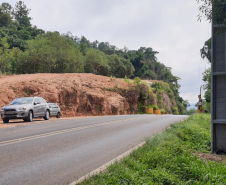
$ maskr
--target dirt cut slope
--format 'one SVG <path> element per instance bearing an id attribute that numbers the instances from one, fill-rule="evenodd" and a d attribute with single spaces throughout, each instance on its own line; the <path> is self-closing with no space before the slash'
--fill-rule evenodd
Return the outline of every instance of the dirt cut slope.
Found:
<path id="1" fill-rule="evenodd" d="M 126 89 L 130 87 L 127 83 L 117 79 L 111 79 L 110 77 L 106 77 L 92 74 L 27 74 L 25 75 L 3 76 L 0 77 L 0 108 L 8 104 L 14 99 L 18 97 L 31 96 L 40 96 L 44 98 L 49 102 L 55 102 L 59 104 L 62 111 L 62 116 L 66 117 L 71 116 L 94 115 L 101 115 L 124 114 L 130 114 L 131 112 L 130 107 L 128 101 L 117 92 L 113 92 L 115 87 L 122 89 Z"/>
<path id="2" fill-rule="evenodd" d="M 56 74 L 30 74 L 6 76 L 0 76 L 0 108 L 8 104 L 16 98 L 18 97 L 39 96 L 43 97 L 49 102 L 55 102 L 60 106 L 63 117 L 80 116 L 107 115 L 132 114 L 137 112 L 139 99 L 142 98 L 142 92 L 144 97 L 148 97 L 145 102 L 146 105 L 160 104 L 159 103 L 154 93 L 150 94 L 147 86 L 141 84 L 141 89 L 137 90 L 134 84 L 127 83 L 120 79 L 91 74 L 78 73 Z M 171 113 L 172 108 L 172 104 L 167 94 L 162 93 L 163 98 L 162 107 L 166 107 L 169 111 L 166 113 Z M 152 81 L 148 81 L 149 85 L 151 85 Z"/>

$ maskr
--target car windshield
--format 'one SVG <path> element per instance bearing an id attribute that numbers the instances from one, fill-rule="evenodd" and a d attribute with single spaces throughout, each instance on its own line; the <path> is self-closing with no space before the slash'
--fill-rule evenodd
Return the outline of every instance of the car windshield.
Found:
<path id="1" fill-rule="evenodd" d="M 14 101 L 10 103 L 10 105 L 14 105 L 27 104 L 32 104 L 33 98 L 31 97 L 27 97 L 29 98 L 18 98 L 14 100 Z"/>

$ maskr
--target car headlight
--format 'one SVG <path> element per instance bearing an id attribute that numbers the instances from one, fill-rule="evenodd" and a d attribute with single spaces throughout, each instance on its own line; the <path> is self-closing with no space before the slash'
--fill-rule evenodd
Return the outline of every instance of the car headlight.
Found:
<path id="1" fill-rule="evenodd" d="M 19 108 L 17 109 L 19 110 L 26 110 L 26 107 L 21 107 Z"/>
<path id="2" fill-rule="evenodd" d="M 4 111 L 4 108 L 1 108 L 1 111 Z"/>

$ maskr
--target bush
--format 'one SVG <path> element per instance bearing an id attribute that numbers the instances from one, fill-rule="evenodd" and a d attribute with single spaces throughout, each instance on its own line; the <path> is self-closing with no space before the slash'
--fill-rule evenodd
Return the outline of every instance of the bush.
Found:
<path id="1" fill-rule="evenodd" d="M 154 88 L 157 90 L 163 89 L 162 88 L 162 87 L 161 83 L 157 82 L 155 83 L 153 83 L 152 86 Z"/>
<path id="2" fill-rule="evenodd" d="M 153 106 L 151 105 L 146 106 L 144 107 L 148 109 L 149 108 L 153 108 Z"/>
<path id="3" fill-rule="evenodd" d="M 158 110 L 159 109 L 157 105 L 153 105 L 153 110 Z"/>
<path id="4" fill-rule="evenodd" d="M 138 77 L 135 77 L 134 80 L 134 82 L 132 83 L 137 84 L 141 82 L 141 79 Z"/>
<path id="5" fill-rule="evenodd" d="M 160 110 L 161 114 L 165 114 L 165 110 L 163 109 Z"/>
<path id="6" fill-rule="evenodd" d="M 116 77 L 114 76 L 110 76 L 110 81 L 115 81 L 116 79 Z"/>
<path id="7" fill-rule="evenodd" d="M 178 115 L 179 114 L 178 109 L 177 107 L 173 107 L 173 114 L 174 114 Z"/>
<path id="8" fill-rule="evenodd" d="M 138 114 L 144 113 L 144 110 L 146 106 L 141 102 L 138 102 L 138 106 L 137 104 L 138 108 L 137 113 Z"/>
<path id="9" fill-rule="evenodd" d="M 125 76 L 124 81 L 130 84 L 131 83 L 129 79 L 128 80 L 127 76 Z"/>
<path id="10" fill-rule="evenodd" d="M 157 99 L 160 101 L 162 101 L 162 96 L 161 92 L 158 92 L 157 95 Z"/>

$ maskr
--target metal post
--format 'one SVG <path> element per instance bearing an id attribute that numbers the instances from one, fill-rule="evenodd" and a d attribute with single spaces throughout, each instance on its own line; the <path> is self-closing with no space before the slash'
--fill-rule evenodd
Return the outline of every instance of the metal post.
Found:
<path id="1" fill-rule="evenodd" d="M 226 27 L 223 25 L 217 25 L 213 19 L 212 21 L 212 29 L 211 64 L 211 101 L 211 149 L 212 153 L 221 152 L 226 152 Z"/>

